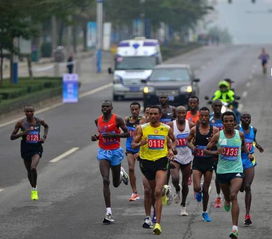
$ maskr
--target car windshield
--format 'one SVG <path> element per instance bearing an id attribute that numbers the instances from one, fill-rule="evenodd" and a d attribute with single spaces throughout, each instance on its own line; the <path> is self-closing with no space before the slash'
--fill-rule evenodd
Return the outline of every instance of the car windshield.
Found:
<path id="1" fill-rule="evenodd" d="M 189 82 L 190 80 L 190 76 L 188 70 L 185 68 L 162 68 L 160 69 L 153 69 L 153 71 L 150 78 L 150 81 L 178 81 Z"/>
<path id="2" fill-rule="evenodd" d="M 115 59 L 115 69 L 118 70 L 148 70 L 153 69 L 156 64 L 156 57 L 154 56 L 150 57 L 146 56 L 128 57 L 120 57 L 120 56 Z"/>

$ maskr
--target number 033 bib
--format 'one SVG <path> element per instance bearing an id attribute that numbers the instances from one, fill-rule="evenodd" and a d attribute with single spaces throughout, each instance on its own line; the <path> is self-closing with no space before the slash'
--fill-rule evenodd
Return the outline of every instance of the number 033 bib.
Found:
<path id="1" fill-rule="evenodd" d="M 142 139 L 146 139 L 148 143 L 142 146 L 141 145 L 140 156 L 143 159 L 154 161 L 158 159 L 168 156 L 167 139 L 168 133 L 170 128 L 169 126 L 161 123 L 157 128 L 151 126 L 150 123 L 148 123 L 141 126 L 143 135 Z"/>

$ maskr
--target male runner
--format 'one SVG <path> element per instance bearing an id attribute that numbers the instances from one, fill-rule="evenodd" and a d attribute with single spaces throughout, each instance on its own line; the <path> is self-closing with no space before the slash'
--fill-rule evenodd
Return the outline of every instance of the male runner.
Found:
<path id="1" fill-rule="evenodd" d="M 210 111 L 207 107 L 203 107 L 198 111 L 200 112 L 199 123 L 191 129 L 190 134 L 188 138 L 189 146 L 193 151 L 194 155 L 192 170 L 193 168 L 193 183 L 194 187 L 195 197 L 198 202 L 201 202 L 203 193 L 203 210 L 202 217 L 203 221 L 207 222 L 211 222 L 213 220 L 209 216 L 207 210 L 208 203 L 209 199 L 209 187 L 212 179 L 212 175 L 214 167 L 214 157 L 209 155 L 205 155 L 204 152 L 211 137 L 218 132 L 217 128 L 210 125 L 209 120 Z M 204 183 L 201 189 L 201 182 L 202 174 L 204 177 Z"/>
<path id="2" fill-rule="evenodd" d="M 224 129 L 223 128 L 223 122 L 221 116 L 222 116 L 221 112 L 222 106 L 222 102 L 219 100 L 214 100 L 212 104 L 213 113 L 210 116 L 210 125 L 217 127 L 220 130 Z M 215 184 L 217 196 L 214 202 L 214 207 L 217 208 L 221 208 L 222 206 L 222 200 L 220 194 L 221 190 L 217 178 L 215 178 Z M 218 161 L 218 157 L 216 156 L 214 163 L 214 171 L 216 172 L 217 165 Z"/>
<path id="3" fill-rule="evenodd" d="M 172 182 L 175 188 L 176 192 L 174 200 L 177 205 L 180 201 L 180 190 L 182 193 L 181 209 L 180 214 L 182 216 L 188 216 L 186 209 L 186 200 L 189 190 L 188 184 L 188 180 L 191 174 L 191 163 L 193 159 L 192 151 L 187 145 L 187 139 L 190 133 L 190 129 L 195 125 L 193 123 L 185 119 L 186 115 L 186 110 L 184 106 L 178 106 L 176 109 L 177 119 L 168 124 L 173 130 L 176 141 L 174 145 L 175 147 L 176 154 L 171 164 L 172 166 L 170 170 L 172 178 Z M 182 190 L 181 190 L 181 186 L 179 183 L 180 179 L 179 178 L 180 170 L 182 174 Z"/>
<path id="4" fill-rule="evenodd" d="M 199 98 L 196 96 L 190 96 L 188 100 L 188 107 L 189 111 L 187 111 L 186 118 L 187 120 L 192 121 L 195 125 L 199 119 L 199 110 L 198 112 L 199 104 Z"/>
<path id="5" fill-rule="evenodd" d="M 244 173 L 244 178 L 242 188 L 242 192 L 244 189 L 245 193 L 245 202 L 246 212 L 244 224 L 248 225 L 252 224 L 252 222 L 250 214 L 251 202 L 252 198 L 251 191 L 251 185 L 254 179 L 256 160 L 254 154 L 255 146 L 261 153 L 264 151 L 261 145 L 259 145 L 256 141 L 256 139 L 257 129 L 249 124 L 251 124 L 251 115 L 248 113 L 243 113 L 241 116 L 241 124 L 239 128 L 240 131 L 243 132 L 245 139 L 245 144 L 250 155 L 252 160 L 250 160 L 247 154 L 248 153 L 246 153 L 242 151 L 242 155 L 241 153 L 242 158 Z"/>
<path id="6" fill-rule="evenodd" d="M 238 238 L 238 229 L 239 207 L 238 202 L 237 195 L 242 185 L 243 181 L 243 168 L 241 156 L 241 152 L 242 146 L 244 151 L 248 153 L 244 141 L 244 134 L 235 129 L 236 122 L 235 119 L 235 114 L 232 112 L 225 112 L 222 116 L 223 123 L 224 129 L 220 131 L 212 137 L 211 142 L 207 145 L 207 149 L 211 149 L 217 145 L 217 151 L 205 150 L 205 153 L 212 154 L 214 155 L 219 154 L 217 169 L 217 177 L 225 199 L 225 203 L 224 208 L 227 212 L 231 209 L 232 219 L 233 224 L 231 234 L 230 232 L 230 237 L 236 239 Z M 250 154 L 248 158 L 252 158 Z"/>
<path id="7" fill-rule="evenodd" d="M 162 115 L 160 121 L 161 122 L 167 124 L 172 121 L 176 116 L 175 109 L 176 108 L 170 105 L 169 104 L 168 96 L 167 95 L 163 95 L 159 97 L 160 107 L 161 105 Z"/>
<path id="8" fill-rule="evenodd" d="M 21 157 L 23 158 L 25 167 L 27 171 L 29 181 L 32 187 L 31 194 L 31 200 L 38 200 L 39 198 L 37 187 L 37 168 L 39 161 L 42 156 L 43 150 L 42 143 L 44 143 L 47 137 L 49 127 L 45 121 L 38 118 L 34 117 L 34 112 L 35 110 L 33 106 L 24 106 L 24 110 L 26 117 L 16 123 L 15 127 L 10 137 L 11 141 L 16 139 L 21 138 Z M 42 125 L 44 128 L 44 133 L 42 138 L 40 134 L 40 129 Z"/>
<path id="9" fill-rule="evenodd" d="M 147 179 L 150 186 L 155 199 L 156 223 L 153 229 L 154 234 L 158 235 L 162 232 L 160 224 L 161 219 L 162 207 L 162 199 L 161 201 L 163 185 L 165 184 L 168 166 L 169 162 L 168 157 L 171 158 L 173 157 L 173 152 L 170 143 L 172 142 L 168 139 L 175 140 L 172 129 L 168 126 L 160 122 L 160 118 L 162 113 L 160 106 L 150 106 L 149 113 L 149 117 L 150 123 L 143 124 L 138 129 L 134 138 L 135 145 L 140 146 L 140 153 L 139 151 L 140 159 L 140 168 L 142 172 Z"/>
<path id="10" fill-rule="evenodd" d="M 128 182 L 128 176 L 124 169 L 121 166 L 121 161 L 123 160 L 124 156 L 123 150 L 120 146 L 120 138 L 125 138 L 129 137 L 129 133 L 122 118 L 112 113 L 113 106 L 111 101 L 105 100 L 102 104 L 101 108 L 102 114 L 95 121 L 96 127 L 97 125 L 99 135 L 94 135 L 90 138 L 93 141 L 99 140 L 99 146 L 97 158 L 99 162 L 100 171 L 103 181 L 103 189 L 104 199 L 106 207 L 106 214 L 103 223 L 108 224 L 114 222 L 112 215 L 111 205 L 110 190 L 109 186 L 110 182 L 109 178 L 110 168 L 112 172 L 113 184 L 114 187 L 118 187 L 121 184 L 120 175 L 122 176 L 122 180 L 127 186 Z M 122 134 L 120 129 L 124 132 Z"/>
<path id="11" fill-rule="evenodd" d="M 140 104 L 137 102 L 132 102 L 130 105 L 130 109 L 131 115 L 125 118 L 125 120 L 126 126 L 129 131 L 130 137 L 127 138 L 126 145 L 126 152 L 129 170 L 129 177 L 132 190 L 132 193 L 129 199 L 129 201 L 134 201 L 140 199 L 140 197 L 138 193 L 137 192 L 136 182 L 135 171 L 135 163 L 137 159 L 139 150 L 139 148 L 132 148 L 132 144 L 133 136 L 135 135 L 135 131 L 137 126 L 140 122 L 142 118 L 143 117 L 139 116 L 140 112 Z"/>

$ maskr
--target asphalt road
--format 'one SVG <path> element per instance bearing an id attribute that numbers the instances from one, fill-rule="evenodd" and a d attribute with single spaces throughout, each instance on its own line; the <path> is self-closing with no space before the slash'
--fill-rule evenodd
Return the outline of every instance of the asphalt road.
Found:
<path id="1" fill-rule="evenodd" d="M 100 104 L 105 99 L 111 98 L 111 88 L 107 86 L 94 91 L 98 87 L 109 84 L 111 80 L 110 76 L 103 73 L 97 76 L 86 60 L 86 64 L 82 64 L 83 80 L 82 92 L 87 92 L 78 104 L 67 104 L 52 108 L 37 115 L 47 121 L 50 127 L 48 140 L 44 146 L 44 154 L 39 167 L 39 175 L 38 182 L 40 193 L 40 200 L 35 202 L 29 200 L 30 187 L 26 179 L 25 170 L 19 154 L 19 141 L 10 141 L 9 137 L 14 124 L 7 125 L 0 128 L 0 157 L 1 161 L 0 176 L 0 238 L 7 239 L 28 238 L 52 239 L 89 238 L 141 238 L 145 239 L 153 237 L 152 232 L 141 227 L 144 218 L 143 199 L 131 203 L 127 201 L 131 192 L 129 187 L 122 185 L 117 189 L 112 189 L 112 206 L 116 224 L 105 226 L 101 224 L 104 214 L 104 204 L 102 194 L 102 184 L 96 159 L 96 143 L 90 143 L 90 134 L 95 132 L 94 120 L 100 113 Z M 272 189 L 271 137 L 272 129 L 269 124 L 271 117 L 271 95 L 272 80 L 261 75 L 259 63 L 257 58 L 261 46 L 240 45 L 235 46 L 205 47 L 167 61 L 171 63 L 187 63 L 191 65 L 200 79 L 200 91 L 201 105 L 207 104 L 202 100 L 205 95 L 211 95 L 217 87 L 217 82 L 227 77 L 232 78 L 235 82 L 234 86 L 241 97 L 242 110 L 251 112 L 254 126 L 258 128 L 258 139 L 265 149 L 265 154 L 257 154 L 258 162 L 253 189 L 252 218 L 254 223 L 251 227 L 247 228 L 242 225 L 244 212 L 243 193 L 239 196 L 241 211 L 240 221 L 241 225 L 239 238 L 256 239 L 260 238 L 265 239 L 271 238 L 272 230 L 270 219 L 272 211 Z M 212 186 L 209 211 L 214 222 L 204 224 L 201 220 L 201 206 L 197 204 L 193 198 L 192 187 L 190 189 L 187 208 L 190 215 L 186 217 L 178 217 L 179 209 L 177 205 L 166 206 L 163 210 L 163 217 L 162 222 L 163 232 L 159 238 L 181 238 L 186 239 L 201 238 L 216 239 L 227 238 L 231 224 L 230 214 L 225 213 L 222 209 L 216 209 L 211 206 L 215 197 L 214 186 Z M 129 114 L 129 101 L 123 102 L 114 102 L 114 111 L 122 116 Z M 75 147 L 75 152 L 54 163 L 49 161 Z M 141 177 L 138 169 L 138 185 L 139 191 L 142 195 Z M 125 159 L 123 165 L 127 168 Z M 111 63 L 108 61 L 105 68 Z M 268 46 L 268 52 L 272 48 Z"/>

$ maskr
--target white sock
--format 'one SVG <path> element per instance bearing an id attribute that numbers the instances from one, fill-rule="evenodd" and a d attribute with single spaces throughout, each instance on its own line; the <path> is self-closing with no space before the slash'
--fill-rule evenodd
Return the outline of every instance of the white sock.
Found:
<path id="1" fill-rule="evenodd" d="M 207 211 L 203 211 L 203 213 L 207 213 Z"/>
<path id="2" fill-rule="evenodd" d="M 37 190 L 37 187 L 34 188 L 33 186 L 32 190 Z"/>
<path id="3" fill-rule="evenodd" d="M 107 207 L 106 210 L 106 214 L 112 214 L 112 211 L 110 207 Z"/>
<path id="4" fill-rule="evenodd" d="M 234 225 L 232 227 L 233 232 L 234 231 L 238 231 L 238 226 Z"/>

